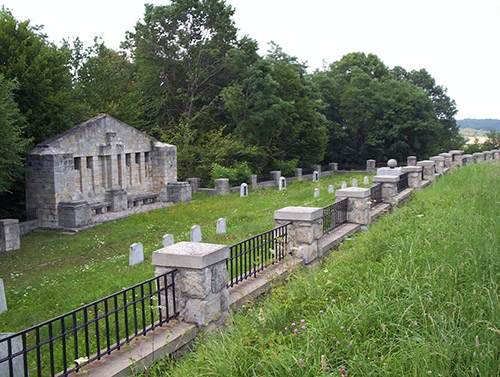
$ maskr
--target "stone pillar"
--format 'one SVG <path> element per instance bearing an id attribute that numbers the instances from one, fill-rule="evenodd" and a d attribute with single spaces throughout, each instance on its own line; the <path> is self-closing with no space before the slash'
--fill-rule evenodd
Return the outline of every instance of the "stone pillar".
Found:
<path id="1" fill-rule="evenodd" d="M 425 160 L 417 162 L 417 166 L 422 166 L 423 170 L 423 180 L 428 180 L 426 181 L 434 182 L 435 180 L 435 162 L 430 160 Z M 461 159 L 460 162 L 461 164 Z"/>
<path id="2" fill-rule="evenodd" d="M 499 159 L 500 159 L 500 150 L 493 150 L 491 151 L 492 153 L 492 159 L 496 160 Z"/>
<path id="3" fill-rule="evenodd" d="M 486 155 L 486 151 L 482 151 L 484 152 L 481 152 L 482 156 L 482 162 L 486 161 L 487 160 Z"/>
<path id="4" fill-rule="evenodd" d="M 152 164 L 153 186 L 153 191 L 158 194 L 158 201 L 167 201 L 168 199 L 167 186 L 169 182 L 177 182 L 177 159 L 176 146 L 157 142 L 154 145 L 152 152 Z M 134 166 L 135 162 L 133 154 L 131 154 L 131 159 L 130 166 Z"/>
<path id="5" fill-rule="evenodd" d="M 408 156 L 407 159 L 407 166 L 416 166 L 417 161 L 417 157 L 415 156 Z"/>
<path id="6" fill-rule="evenodd" d="M 462 166 L 462 159 L 463 151 L 461 150 L 453 150 L 449 152 L 452 156 L 452 167 L 458 167 Z"/>
<path id="7" fill-rule="evenodd" d="M 258 188 L 257 181 L 257 175 L 253 174 L 251 176 L 251 186 L 252 190 L 256 190 Z"/>
<path id="8" fill-rule="evenodd" d="M 372 159 L 370 159 L 366 161 L 366 170 L 367 174 L 374 174 L 376 169 L 376 160 Z"/>
<path id="9" fill-rule="evenodd" d="M 120 188 L 106 190 L 106 201 L 110 202 L 111 212 L 117 212 L 125 210 L 128 208 L 127 196 L 127 192 Z"/>
<path id="10" fill-rule="evenodd" d="M 230 193 L 229 186 L 229 179 L 225 178 L 214 179 L 215 195 L 225 195 Z"/>
<path id="11" fill-rule="evenodd" d="M 58 226 L 65 228 L 76 228 L 88 225 L 90 223 L 92 212 L 90 205 L 85 201 L 70 201 L 68 202 L 59 202 L 58 207 Z"/>
<path id="12" fill-rule="evenodd" d="M 371 217 L 370 216 L 370 195 L 371 191 L 370 188 L 350 187 L 348 188 L 336 190 L 336 200 L 348 199 L 347 218 L 347 222 L 364 225 L 369 225 Z"/>
<path id="13" fill-rule="evenodd" d="M 20 236 L 19 221 L 16 219 L 4 219 L 0 221 L 0 252 L 7 251 L 16 250 L 20 248 Z"/>
<path id="14" fill-rule="evenodd" d="M 296 168 L 295 171 L 295 175 L 297 179 L 298 182 L 302 181 L 302 168 Z"/>
<path id="15" fill-rule="evenodd" d="M 492 160 L 492 155 L 491 151 L 486 151 L 484 152 L 485 154 L 485 161 L 489 161 Z"/>
<path id="16" fill-rule="evenodd" d="M 422 184 L 422 170 L 423 170 L 422 166 L 407 166 L 402 168 L 402 172 L 404 173 L 408 173 L 408 181 L 409 187 L 415 189 L 419 190 L 421 188 Z"/>
<path id="17" fill-rule="evenodd" d="M 378 175 L 373 178 L 372 183 L 380 183 L 382 186 L 382 199 L 384 203 L 392 204 L 390 206 L 397 206 L 397 201 L 396 197 L 398 193 L 397 185 L 399 181 L 399 175 Z"/>
<path id="18" fill-rule="evenodd" d="M 452 162 L 452 155 L 449 153 L 441 153 L 438 155 L 444 158 L 444 172 L 447 173 L 450 168 L 451 170 Z"/>
<path id="19" fill-rule="evenodd" d="M 285 207 L 274 212 L 275 225 L 278 226 L 284 225 L 290 222 L 293 223 L 288 228 L 287 237 L 288 235 L 288 250 L 291 250 L 294 257 L 302 259 L 306 265 L 323 256 L 322 251 L 317 242 L 323 235 L 322 208 L 314 207 Z"/>
<path id="20" fill-rule="evenodd" d="M 329 166 L 329 170 L 334 172 L 335 174 L 338 170 L 338 163 L 329 163 L 328 166 Z"/>
<path id="21" fill-rule="evenodd" d="M 435 169 L 437 175 L 440 176 L 444 174 L 444 157 L 440 156 L 433 156 L 428 159 L 435 162 Z"/>
<path id="22" fill-rule="evenodd" d="M 481 152 L 477 152 L 472 154 L 474 163 L 481 163 L 483 159 L 483 156 Z"/>
<path id="23" fill-rule="evenodd" d="M 192 190 L 190 184 L 187 182 L 169 182 L 167 185 L 167 200 L 174 203 L 181 202 L 187 202 L 191 201 L 192 197 Z"/>
<path id="24" fill-rule="evenodd" d="M 111 187 L 109 188 L 114 188 L 119 187 L 119 184 L 118 159 L 116 154 L 111 154 L 109 157 L 108 163 L 110 164 L 108 171 L 110 172 L 111 176 L 110 175 L 111 183 Z M 142 181 L 144 184 L 144 179 Z M 143 153 L 140 154 L 143 155 Z M 143 163 L 142 161 L 141 164 Z"/>
<path id="25" fill-rule="evenodd" d="M 313 170 L 317 171 L 320 175 L 321 173 L 321 165 L 313 165 Z"/>
<path id="26" fill-rule="evenodd" d="M 273 171 L 271 171 L 270 174 L 272 178 L 275 183 L 276 186 L 280 185 L 279 184 L 279 180 L 281 176 L 281 171 L 277 170 Z"/>
<path id="27" fill-rule="evenodd" d="M 119 176 L 119 180 L 121 183 L 120 187 L 122 188 L 126 188 L 128 183 L 127 180 L 127 168 L 125 158 L 125 153 L 120 153 L 119 156 L 119 160 L 117 157 L 117 162 L 119 162 L 120 169 L 118 172 Z"/>
<path id="28" fill-rule="evenodd" d="M 462 156 L 463 160 L 463 164 L 466 165 L 472 164 L 474 163 L 474 159 L 472 155 L 470 154 L 465 154 Z"/>
<path id="29" fill-rule="evenodd" d="M 192 193 L 194 193 L 198 192 L 198 188 L 200 187 L 200 178 L 188 178 L 187 180 L 191 187 L 192 191 Z"/>
<path id="30" fill-rule="evenodd" d="M 177 268 L 174 275 L 176 308 L 179 312 L 179 316 L 186 322 L 198 325 L 207 325 L 211 323 L 223 324 L 229 313 L 228 270 L 226 266 L 226 260 L 229 256 L 229 246 L 216 244 L 185 242 L 180 242 L 170 246 L 162 248 L 153 252 L 152 260 L 155 267 L 155 275 L 158 276 Z M 162 302 L 166 303 L 163 297 Z"/>

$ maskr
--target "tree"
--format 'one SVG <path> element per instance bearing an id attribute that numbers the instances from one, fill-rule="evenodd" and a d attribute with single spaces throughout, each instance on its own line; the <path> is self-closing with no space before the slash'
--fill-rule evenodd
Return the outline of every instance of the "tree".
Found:
<path id="1" fill-rule="evenodd" d="M 492 149 L 500 149 L 500 131 L 496 130 L 489 130 L 487 134 L 487 139 L 483 144 L 483 148 L 482 150 L 488 151 Z"/>

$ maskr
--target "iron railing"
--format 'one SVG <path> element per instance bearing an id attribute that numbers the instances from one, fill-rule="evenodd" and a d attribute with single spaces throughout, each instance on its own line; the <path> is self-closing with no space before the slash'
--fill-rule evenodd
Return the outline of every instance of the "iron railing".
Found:
<path id="1" fill-rule="evenodd" d="M 346 198 L 327 206 L 323 207 L 323 231 L 325 235 L 330 232 L 339 226 L 347 222 L 347 211 L 348 199 Z"/>
<path id="2" fill-rule="evenodd" d="M 302 174 L 303 176 L 306 175 L 314 174 L 312 173 L 316 170 L 315 167 L 305 167 L 307 168 L 302 168 Z"/>
<path id="3" fill-rule="evenodd" d="M 375 183 L 370 189 L 370 194 L 371 208 L 372 208 L 382 202 L 382 184 L 380 183 Z"/>
<path id="4" fill-rule="evenodd" d="M 288 227 L 291 223 L 286 224 L 252 237 L 231 246 L 229 256 L 226 260 L 226 263 L 229 275 L 229 280 L 228 287 L 232 287 L 240 282 L 252 276 L 256 276 L 258 272 L 263 270 L 276 262 L 281 260 L 286 256 L 288 239 L 287 235 Z"/>
<path id="5" fill-rule="evenodd" d="M 408 188 L 409 188 L 408 177 L 408 173 L 404 173 L 399 176 L 399 180 L 397 184 L 397 188 L 398 192 L 399 193 Z"/>
<path id="6" fill-rule="evenodd" d="M 176 269 L 125 289 L 99 300 L 47 321 L 27 329 L 0 339 L 0 348 L 5 351 L 0 358 L 0 371 L 6 371 L 1 375 L 11 377 L 19 375 L 17 371 L 23 371 L 25 376 L 66 376 L 81 369 L 81 365 L 98 360 L 123 346 L 137 336 L 144 335 L 179 315 L 176 310 L 174 277 Z"/>

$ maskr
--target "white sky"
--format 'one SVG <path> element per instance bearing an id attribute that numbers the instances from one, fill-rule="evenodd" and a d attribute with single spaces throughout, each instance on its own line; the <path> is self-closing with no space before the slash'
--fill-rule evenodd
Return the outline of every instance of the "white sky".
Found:
<path id="1" fill-rule="evenodd" d="M 426 68 L 439 84 L 447 87 L 449 96 L 456 100 L 459 112 L 457 118 L 500 118 L 500 102 L 498 96 L 500 89 L 500 0 L 368 0 L 226 0 L 236 9 L 235 22 L 242 35 L 248 35 L 258 41 L 262 55 L 267 51 L 267 43 L 272 40 L 282 46 L 285 52 L 307 62 L 310 71 L 323 66 L 323 60 L 330 64 L 350 52 L 374 53 L 389 67 L 399 65 L 408 70 Z M 126 31 L 132 31 L 136 23 L 144 14 L 144 2 L 160 5 L 169 2 L 156 0 L 0 0 L 0 4 L 10 8 L 17 20 L 30 19 L 33 24 L 44 25 L 44 30 L 50 40 L 58 44 L 64 38 L 79 36 L 86 46 L 90 44 L 94 36 L 101 36 L 108 47 L 117 49 L 124 39 Z"/>

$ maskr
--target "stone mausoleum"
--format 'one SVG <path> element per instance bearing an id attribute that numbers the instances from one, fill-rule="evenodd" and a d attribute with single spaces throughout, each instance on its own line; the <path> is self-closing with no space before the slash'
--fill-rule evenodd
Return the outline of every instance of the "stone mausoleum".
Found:
<path id="1" fill-rule="evenodd" d="M 187 201 L 191 199 L 191 188 L 187 182 L 177 182 L 177 167 L 176 146 L 162 143 L 132 127 L 108 115 L 100 115 L 70 129 L 37 145 L 27 156 L 27 169 L 26 204 L 27 210 L 36 210 L 36 215 L 42 227 L 58 228 L 72 228 L 84 226 L 90 223 L 93 215 L 110 211 L 117 212 L 131 207 L 158 201 Z"/>

